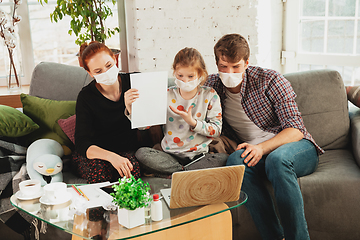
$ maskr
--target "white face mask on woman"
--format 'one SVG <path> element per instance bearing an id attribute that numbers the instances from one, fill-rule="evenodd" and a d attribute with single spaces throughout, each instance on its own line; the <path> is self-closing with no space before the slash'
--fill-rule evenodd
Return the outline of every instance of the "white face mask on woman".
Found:
<path id="1" fill-rule="evenodd" d="M 243 78 L 242 79 L 243 72 L 239 73 L 229 73 L 219 72 L 219 75 L 222 82 L 225 86 L 225 87 L 229 88 L 233 88 L 237 86 L 242 82 Z"/>
<path id="2" fill-rule="evenodd" d="M 193 90 L 200 84 L 200 80 L 199 78 L 195 80 L 187 82 L 188 83 L 183 82 L 183 81 L 176 78 L 175 80 L 175 84 L 182 90 L 185 92 L 189 92 Z"/>
<path id="3" fill-rule="evenodd" d="M 97 75 L 94 75 L 94 77 L 97 83 L 100 83 L 106 85 L 111 85 L 115 83 L 118 79 L 118 76 L 119 70 L 116 65 L 115 63 L 112 67 L 105 72 Z"/>

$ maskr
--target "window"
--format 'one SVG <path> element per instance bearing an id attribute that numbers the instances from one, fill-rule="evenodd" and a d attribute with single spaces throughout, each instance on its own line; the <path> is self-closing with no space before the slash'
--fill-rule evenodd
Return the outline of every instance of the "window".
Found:
<path id="1" fill-rule="evenodd" d="M 8 73 L 9 69 L 10 68 L 6 67 L 8 65 L 9 59 L 7 51 L 7 47 L 6 47 L 2 38 L 0 38 L 0 86 L 6 86 L 6 81 L 5 77 Z M 0 6 L 1 10 L 3 11 L 10 16 L 13 8 L 13 2 L 9 0 L 3 0 Z M 16 50 L 15 55 L 16 53 L 17 63 L 18 61 L 21 56 L 20 52 Z M 19 37 L 17 34 L 17 40 L 16 49 L 18 50 L 20 45 Z M 22 67 L 20 65 L 20 71 L 22 71 Z M 10 24 L 6 24 L 7 27 Z M 19 74 L 22 75 L 22 73 Z"/>
<path id="2" fill-rule="evenodd" d="M 23 2 L 17 10 L 17 14 L 23 17 L 18 28 L 19 35 L 18 40 L 20 43 L 17 48 L 22 65 L 22 84 L 25 85 L 30 83 L 31 74 L 35 65 L 43 61 L 54 62 L 78 66 L 78 59 L 76 55 L 80 49 L 75 43 L 76 35 L 68 35 L 69 27 L 70 17 L 66 16 L 58 22 L 51 22 L 50 18 L 50 14 L 54 9 L 56 4 L 56 0 L 49 0 L 48 4 L 41 5 L 37 0 L 28 0 Z M 112 28 L 118 25 L 118 14 L 117 5 L 108 4 L 112 8 L 113 16 L 108 18 L 106 22 L 107 27 Z M 112 48 L 119 49 L 120 45 L 119 34 L 116 34 L 106 41 L 106 45 Z M 0 7 L 5 11 L 10 12 L 10 7 L 14 2 L 11 0 L 2 0 Z M 5 67 L 0 63 L 0 86 L 5 86 Z M 0 61 L 4 63 L 4 47 L 0 47 Z"/>
<path id="3" fill-rule="evenodd" d="M 344 81 L 345 85 L 351 85 L 360 84 L 360 0 L 292 0 L 285 3 L 285 31 L 284 42 L 285 50 L 282 54 L 284 69 L 284 73 L 298 71 L 327 68 L 339 71 Z"/>

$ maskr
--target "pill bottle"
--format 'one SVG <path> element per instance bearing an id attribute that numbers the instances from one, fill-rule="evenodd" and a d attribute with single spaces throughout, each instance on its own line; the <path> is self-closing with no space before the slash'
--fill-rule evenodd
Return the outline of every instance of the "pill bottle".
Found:
<path id="1" fill-rule="evenodd" d="M 151 203 L 151 217 L 152 221 L 161 221 L 163 218 L 162 203 L 159 198 L 159 196 L 158 194 L 154 194 L 153 197 L 153 201 Z"/>

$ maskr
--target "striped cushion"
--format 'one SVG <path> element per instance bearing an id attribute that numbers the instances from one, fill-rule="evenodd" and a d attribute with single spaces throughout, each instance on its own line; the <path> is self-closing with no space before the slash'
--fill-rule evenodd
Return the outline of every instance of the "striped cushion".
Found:
<path id="1" fill-rule="evenodd" d="M 63 131 L 72 142 L 74 145 L 75 143 L 75 129 L 76 119 L 76 115 L 72 115 L 72 116 L 66 119 L 59 119 L 58 122 L 59 125 Z"/>
<path id="2" fill-rule="evenodd" d="M 352 103 L 358 107 L 360 107 L 360 86 L 346 86 L 346 91 L 348 100 Z"/>

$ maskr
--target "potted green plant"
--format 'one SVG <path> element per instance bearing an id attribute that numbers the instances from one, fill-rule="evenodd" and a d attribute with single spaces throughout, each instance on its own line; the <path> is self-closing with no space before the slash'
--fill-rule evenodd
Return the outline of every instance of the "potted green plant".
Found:
<path id="1" fill-rule="evenodd" d="M 110 193 L 113 198 L 113 202 L 118 206 L 118 219 L 119 223 L 129 229 L 143 224 L 145 223 L 145 207 L 150 204 L 151 201 L 150 188 L 148 183 L 144 183 L 140 178 L 136 180 L 132 175 L 130 179 L 125 177 L 119 179 L 119 185 L 113 185 L 114 193 Z"/>
<path id="2" fill-rule="evenodd" d="M 111 8 L 106 4 L 111 2 L 114 6 L 116 4 L 117 0 L 58 0 L 54 10 L 50 15 L 51 22 L 57 22 L 63 19 L 64 16 L 69 16 L 71 17 L 69 34 L 75 34 L 77 38 L 74 42 L 79 46 L 86 41 L 97 41 L 105 44 L 105 40 L 121 30 L 117 27 L 113 28 L 107 28 L 105 24 L 107 18 L 113 15 Z M 120 50 L 118 49 L 112 49 L 116 56 L 117 61 Z M 48 0 L 38 0 L 41 4 L 48 3 Z M 80 66 L 82 62 L 79 60 Z"/>

